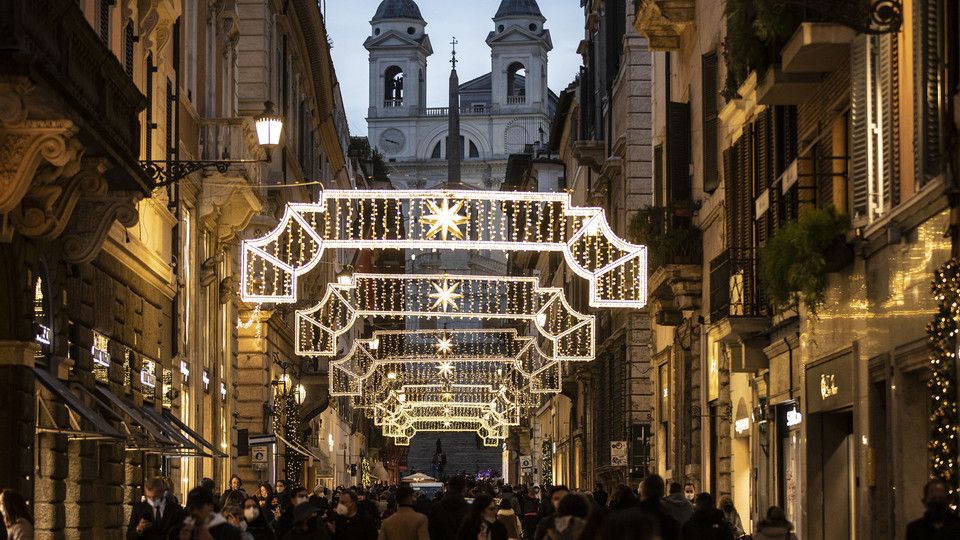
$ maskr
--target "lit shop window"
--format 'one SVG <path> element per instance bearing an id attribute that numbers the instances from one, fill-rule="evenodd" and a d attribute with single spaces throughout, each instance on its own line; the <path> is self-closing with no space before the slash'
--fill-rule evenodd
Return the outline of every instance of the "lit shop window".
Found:
<path id="1" fill-rule="evenodd" d="M 93 372 L 96 380 L 105 384 L 109 382 L 109 369 L 111 361 L 111 357 L 109 351 L 109 339 L 104 335 L 94 330 L 93 335 L 93 344 L 91 348 L 91 352 L 93 360 Z"/>
<path id="2" fill-rule="evenodd" d="M 140 382 L 144 387 L 155 390 L 157 382 L 157 365 L 153 360 L 143 359 L 140 374 Z"/>
<path id="3" fill-rule="evenodd" d="M 48 315 L 46 298 L 44 294 L 44 282 L 42 278 L 36 278 L 34 294 L 34 320 L 36 324 L 37 332 L 35 336 L 35 341 L 41 345 L 41 351 L 45 350 L 51 343 L 52 339 L 52 331 L 50 327 Z"/>

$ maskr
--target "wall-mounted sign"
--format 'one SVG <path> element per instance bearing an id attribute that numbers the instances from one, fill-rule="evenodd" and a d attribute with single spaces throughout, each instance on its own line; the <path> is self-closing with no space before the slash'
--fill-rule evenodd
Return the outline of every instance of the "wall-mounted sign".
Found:
<path id="1" fill-rule="evenodd" d="M 532 469 L 533 465 L 532 456 L 528 455 L 524 455 L 519 457 L 520 469 L 525 470 Z"/>
<path id="2" fill-rule="evenodd" d="M 611 466 L 625 466 L 628 464 L 627 453 L 627 441 L 611 441 L 610 445 L 611 451 Z"/>
<path id="3" fill-rule="evenodd" d="M 806 405 L 808 414 L 827 412 L 844 409 L 852 406 L 854 397 L 853 384 L 853 350 L 813 363 L 806 371 L 806 394 L 808 399 Z"/>
<path id="4" fill-rule="evenodd" d="M 251 462 L 254 464 L 267 464 L 267 457 L 268 447 L 264 445 L 260 445 L 251 447 Z"/>
<path id="5" fill-rule="evenodd" d="M 820 375 L 820 391 L 822 399 L 826 399 L 829 397 L 835 396 L 840 392 L 836 382 L 836 374 L 824 374 L 826 373 Z"/>
<path id="6" fill-rule="evenodd" d="M 748 416 L 744 418 L 740 418 L 735 421 L 735 430 L 737 435 L 743 435 L 748 432 L 749 428 L 750 420 Z"/>
<path id="7" fill-rule="evenodd" d="M 792 409 L 787 411 L 786 416 L 786 423 L 788 427 L 792 427 L 798 425 L 802 422 L 802 415 L 797 409 L 795 405 Z"/>

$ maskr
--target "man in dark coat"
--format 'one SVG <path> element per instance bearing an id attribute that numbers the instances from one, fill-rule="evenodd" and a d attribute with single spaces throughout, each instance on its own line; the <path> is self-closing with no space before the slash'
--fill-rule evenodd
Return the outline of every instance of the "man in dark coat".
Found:
<path id="1" fill-rule="evenodd" d="M 596 483 L 595 488 L 593 492 L 593 499 L 596 504 L 600 506 L 606 506 L 609 496 L 600 483 Z"/>
<path id="2" fill-rule="evenodd" d="M 944 529 L 951 530 L 960 529 L 960 519 L 949 508 L 949 491 L 945 482 L 940 479 L 932 479 L 925 484 L 923 492 L 923 502 L 926 509 L 923 517 L 909 523 L 906 530 L 906 540 L 932 539 L 945 537 L 944 535 L 938 536 Z"/>
<path id="3" fill-rule="evenodd" d="M 191 540 L 196 539 L 209 540 L 242 540 L 241 530 L 229 524 L 221 514 L 214 511 L 216 499 L 212 491 L 202 487 L 198 487 L 191 490 L 187 496 L 186 517 L 178 529 L 172 532 L 170 538 L 176 540 Z"/>
<path id="4" fill-rule="evenodd" d="M 691 517 L 682 527 L 682 538 L 695 538 L 705 540 L 735 540 L 729 523 L 725 520 L 723 512 L 715 507 L 713 496 L 708 493 L 701 493 L 696 496 L 694 512 Z"/>
<path id="5" fill-rule="evenodd" d="M 682 487 L 679 483 L 671 482 L 669 489 L 670 494 L 663 499 L 662 503 L 664 510 L 674 518 L 681 527 L 690 519 L 694 511 L 694 507 L 686 498 Z"/>
<path id="6" fill-rule="evenodd" d="M 469 511 L 469 506 L 464 497 L 465 482 L 463 476 L 454 476 L 448 480 L 446 492 L 439 502 L 433 505 L 429 518 L 429 532 L 431 540 L 456 540 L 458 530 Z"/>
<path id="7" fill-rule="evenodd" d="M 359 509 L 359 497 L 355 491 L 349 490 L 340 494 L 338 503 L 335 509 L 335 516 L 333 521 L 330 525 L 331 536 L 336 540 L 377 540 L 378 528 L 372 517 Z"/>
<path id="8" fill-rule="evenodd" d="M 162 478 L 156 477 L 148 480 L 144 486 L 144 500 L 134 504 L 126 535 L 126 540 L 157 540 L 166 539 L 172 530 L 178 527 L 183 518 L 183 510 L 173 497 L 164 494 L 165 486 Z"/>
<path id="9" fill-rule="evenodd" d="M 521 502 L 522 511 L 521 518 L 524 538 L 533 539 L 539 520 L 540 500 L 538 496 L 539 489 L 535 486 L 528 487 L 528 489 Z"/>
<path id="10" fill-rule="evenodd" d="M 655 474 L 651 474 L 644 479 L 640 486 L 640 502 L 637 507 L 650 514 L 659 522 L 662 540 L 680 540 L 680 527 L 676 520 L 669 515 L 662 506 L 662 499 L 664 495 L 664 482 L 663 478 Z"/>

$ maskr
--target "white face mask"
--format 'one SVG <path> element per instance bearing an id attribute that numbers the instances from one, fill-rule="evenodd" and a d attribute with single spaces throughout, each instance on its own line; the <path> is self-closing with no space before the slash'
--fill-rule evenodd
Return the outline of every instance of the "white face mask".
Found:
<path id="1" fill-rule="evenodd" d="M 244 518 L 248 521 L 252 521 L 256 519 L 259 515 L 259 509 L 255 507 L 249 507 L 244 509 Z"/>
<path id="2" fill-rule="evenodd" d="M 349 512 L 347 506 L 342 503 L 339 503 L 335 508 L 335 512 L 339 515 L 346 516 Z"/>

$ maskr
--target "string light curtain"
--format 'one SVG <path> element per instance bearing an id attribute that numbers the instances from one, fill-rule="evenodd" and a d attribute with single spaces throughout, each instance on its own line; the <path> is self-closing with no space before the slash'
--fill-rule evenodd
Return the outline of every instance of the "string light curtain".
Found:
<path id="1" fill-rule="evenodd" d="M 928 334 L 934 351 L 931 360 L 931 377 L 928 384 L 931 391 L 932 411 L 930 418 L 931 434 L 929 444 L 931 464 L 931 477 L 943 479 L 948 484 L 953 502 L 957 503 L 960 480 L 957 461 L 960 454 L 960 408 L 958 408 L 957 375 L 958 332 L 960 328 L 960 261 L 952 259 L 937 270 L 931 289 L 938 304 L 938 310 L 932 323 L 928 324 Z"/>

